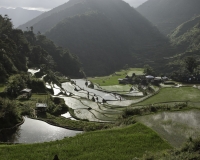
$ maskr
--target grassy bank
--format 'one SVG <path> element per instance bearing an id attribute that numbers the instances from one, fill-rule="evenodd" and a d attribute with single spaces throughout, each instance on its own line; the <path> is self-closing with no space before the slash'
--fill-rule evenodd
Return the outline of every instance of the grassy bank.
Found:
<path id="1" fill-rule="evenodd" d="M 77 130 L 82 130 L 86 131 L 97 130 L 105 128 L 109 128 L 112 127 L 112 124 L 108 123 L 100 123 L 85 121 L 79 120 L 81 121 L 76 121 L 65 118 L 61 116 L 55 116 L 47 113 L 46 115 L 38 118 L 37 119 L 44 121 L 50 124 L 64 128 L 72 129 Z"/>
<path id="2" fill-rule="evenodd" d="M 132 76 L 133 73 L 137 74 L 135 75 L 139 75 L 143 74 L 143 69 L 141 68 L 129 68 L 131 69 L 123 70 L 116 72 L 109 76 L 102 77 L 88 78 L 88 80 L 93 81 L 91 82 L 96 83 L 100 85 L 101 86 L 106 86 L 117 85 L 119 84 L 118 79 L 123 78 L 127 77 L 125 76 L 127 75 Z"/>
<path id="3" fill-rule="evenodd" d="M 178 88 L 162 88 L 159 93 L 152 97 L 136 105 L 146 105 L 150 104 L 163 102 L 178 101 L 199 101 L 200 97 L 200 90 L 196 89 L 197 88 L 187 87 L 182 87 Z"/>
<path id="4" fill-rule="evenodd" d="M 43 160 L 47 160 L 53 159 L 54 155 L 57 154 L 60 160 L 78 160 L 76 159 L 82 160 L 107 159 L 112 160 L 132 159 L 135 157 L 141 157 L 147 151 L 155 153 L 166 149 L 170 149 L 172 147 L 160 138 L 155 132 L 140 123 L 136 123 L 136 124 L 123 128 L 112 129 L 103 131 L 98 131 L 85 133 L 71 138 L 67 138 L 63 140 L 59 141 L 51 142 L 47 143 L 22 145 L 9 146 L 3 145 L 0 146 L 0 159 L 5 160 L 9 159 L 10 160 L 33 160 L 38 159 Z"/>

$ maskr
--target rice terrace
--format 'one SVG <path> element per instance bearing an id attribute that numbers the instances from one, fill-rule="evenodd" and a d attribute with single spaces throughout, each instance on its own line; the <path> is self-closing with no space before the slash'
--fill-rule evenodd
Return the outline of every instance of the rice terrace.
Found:
<path id="1" fill-rule="evenodd" d="M 15 1 L 1 0 L 0 5 L 0 160 L 133 160 L 200 160 L 200 47 L 200 0 L 195 0 L 90 0 L 69 0 L 49 1 L 25 0 Z"/>
<path id="2" fill-rule="evenodd" d="M 65 159 L 66 155 L 69 159 L 92 159 L 96 156 L 96 159 L 114 159 L 131 159 L 136 157 L 141 158 L 147 151 L 152 154 L 160 151 L 164 151 L 173 147 L 179 148 L 191 138 L 197 138 L 199 134 L 199 129 L 198 124 L 200 120 L 198 115 L 199 110 L 198 101 L 200 96 L 198 86 L 184 84 L 178 85 L 174 82 L 169 85 L 163 83 L 159 86 L 151 84 L 148 86 L 141 86 L 137 84 L 120 84 L 118 80 L 134 75 L 144 77 L 143 69 L 131 68 L 117 72 L 109 76 L 84 79 L 74 79 L 70 81 L 63 82 L 60 87 L 55 84 L 46 82 L 46 87 L 51 88 L 53 92 L 52 97 L 62 99 L 69 109 L 65 111 L 60 111 L 64 114 L 56 115 L 51 113 L 39 114 L 34 113 L 34 105 L 36 101 L 45 102 L 50 98 L 48 94 L 42 94 L 34 93 L 29 100 L 16 102 L 23 106 L 27 106 L 29 111 L 29 118 L 38 119 L 54 125 L 66 128 L 87 131 L 72 138 L 66 138 L 62 140 L 54 142 L 50 142 L 42 144 L 19 144 L 12 146 L 1 144 L 0 149 L 3 154 L 0 155 L 0 159 L 15 159 L 23 156 L 25 149 L 28 155 L 33 155 L 23 159 L 36 159 L 39 157 L 42 159 L 49 159 L 55 155 L 59 155 L 59 158 Z M 38 140 L 34 135 L 36 142 L 46 141 L 44 139 Z M 15 138 L 19 141 L 27 143 L 21 138 Z M 45 154 L 39 154 L 41 149 Z M 101 129 L 101 131 L 91 131 Z M 48 152 L 49 148 L 51 148 L 51 152 Z M 141 92 L 141 96 L 137 94 Z M 25 133 L 21 132 L 22 136 Z M 43 134 L 42 132 L 37 134 Z M 135 72 L 138 74 L 133 74 Z"/>

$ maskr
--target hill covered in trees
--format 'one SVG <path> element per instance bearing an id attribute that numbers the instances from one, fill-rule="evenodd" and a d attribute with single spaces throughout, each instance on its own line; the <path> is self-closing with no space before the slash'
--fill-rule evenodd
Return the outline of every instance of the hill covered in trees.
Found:
<path id="1" fill-rule="evenodd" d="M 42 11 L 30 10 L 25 9 L 21 8 L 9 9 L 5 8 L 1 7 L 3 8 L 0 8 L 0 13 L 2 16 L 7 15 L 12 19 L 12 24 L 13 22 L 14 27 L 18 27 L 18 26 L 23 24 L 32 19 L 38 16 L 43 13 Z"/>
<path id="2" fill-rule="evenodd" d="M 200 11 L 199 9 L 200 5 L 200 1 L 198 0 L 148 0 L 148 1 L 144 3 L 136 9 L 140 13 L 156 26 L 160 31 L 166 35 L 168 34 L 181 24 L 189 20 L 193 17 L 200 15 Z"/>
<path id="3" fill-rule="evenodd" d="M 57 44 L 63 47 L 66 47 L 80 58 L 83 67 L 87 75 L 91 76 L 98 75 L 104 75 L 120 69 L 126 65 L 133 66 L 142 66 L 147 63 L 154 63 L 154 61 L 160 61 L 166 53 L 168 48 L 169 48 L 167 39 L 153 26 L 133 8 L 129 6 L 126 2 L 119 0 L 103 0 L 99 1 L 93 0 L 87 0 L 83 1 L 77 0 L 72 0 L 42 15 L 20 27 L 25 30 L 25 26 L 32 25 L 35 32 L 39 31 L 43 33 Z"/>
<path id="4" fill-rule="evenodd" d="M 28 68 L 33 67 L 44 68 L 49 69 L 54 71 L 58 71 L 68 76 L 81 76 L 80 70 L 80 66 L 77 58 L 73 55 L 67 50 L 62 49 L 62 48 L 55 45 L 52 41 L 48 40 L 45 36 L 41 35 L 35 35 L 31 30 L 23 32 L 18 29 L 13 29 L 12 24 L 10 20 L 7 16 L 4 17 L 0 16 L 0 80 L 5 81 L 10 75 L 15 74 L 21 72 L 26 72 Z"/>
<path id="5" fill-rule="evenodd" d="M 170 64 L 172 64 L 172 66 L 181 66 L 182 64 L 182 59 L 183 61 L 185 57 L 193 57 L 199 64 L 200 60 L 200 20 L 200 16 L 197 17 L 192 19 L 182 24 L 175 29 L 169 36 L 171 43 L 172 46 L 176 48 L 176 56 L 174 56 L 171 60 Z"/>
<path id="6" fill-rule="evenodd" d="M 200 50 L 200 16 L 197 17 L 192 19 L 182 24 L 175 29 L 169 36 L 169 37 L 171 41 L 174 46 L 178 46 L 180 51 L 195 52 L 199 52 Z"/>

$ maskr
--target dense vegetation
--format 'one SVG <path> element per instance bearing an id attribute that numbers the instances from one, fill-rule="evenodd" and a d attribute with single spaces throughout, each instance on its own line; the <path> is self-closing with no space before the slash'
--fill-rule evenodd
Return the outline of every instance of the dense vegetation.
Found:
<path id="1" fill-rule="evenodd" d="M 171 40 L 173 45 L 178 47 L 180 51 L 185 52 L 189 52 L 188 55 L 194 53 L 198 54 L 200 49 L 200 44 L 199 46 L 200 38 L 200 16 L 198 16 L 182 24 L 175 29 L 169 36 L 169 37 Z"/>
<path id="2" fill-rule="evenodd" d="M 125 2 L 120 0 L 105 0 L 99 1 L 91 0 L 87 0 L 83 2 L 79 0 L 73 1 L 71 0 L 65 4 L 54 9 L 48 13 L 46 13 L 20 27 L 24 29 L 25 26 L 31 25 L 34 27 L 34 31 L 43 33 L 57 44 L 68 48 L 80 58 L 83 67 L 87 75 L 91 76 L 96 75 L 104 75 L 109 74 L 124 67 L 127 64 L 131 66 L 142 66 L 147 63 L 151 63 L 155 65 L 154 61 L 162 64 L 163 58 L 167 52 L 169 54 L 170 47 L 166 38 L 158 32 L 158 30 L 154 27 L 142 16 Z"/>
<path id="3" fill-rule="evenodd" d="M 81 77 L 83 76 L 83 72 L 80 67 L 80 63 L 78 58 L 67 50 L 57 46 L 43 35 L 39 34 L 36 37 L 32 31 L 25 31 L 24 33 L 28 41 L 32 46 L 32 51 L 29 56 L 29 65 L 30 67 L 34 67 L 36 66 L 42 69 L 47 70 L 54 70 L 59 72 L 63 74 L 64 75 L 71 77 Z"/>
<path id="4" fill-rule="evenodd" d="M 160 31 L 166 35 L 168 34 L 181 24 L 191 19 L 191 18 L 200 14 L 199 5 L 200 7 L 200 1 L 198 0 L 153 0 L 149 0 L 137 8 L 137 10 L 140 13 L 156 26 Z"/>
<path id="5" fill-rule="evenodd" d="M 198 65 L 200 64 L 199 59 L 200 59 L 199 55 L 200 51 L 200 44 L 199 46 L 200 40 L 200 30 L 199 25 L 200 27 L 200 21 L 199 23 L 200 17 L 198 16 L 194 18 L 186 22 L 185 22 L 176 28 L 169 36 L 172 46 L 176 48 L 176 54 L 172 57 L 169 58 L 169 66 L 177 69 L 177 68 L 181 68 L 181 70 L 179 70 L 179 73 L 186 75 L 191 74 L 199 75 L 199 69 L 200 69 Z M 185 63 L 187 63 L 194 66 L 190 69 L 186 66 L 187 70 L 184 69 Z M 176 76 L 177 78 L 177 73 Z"/>
<path id="6" fill-rule="evenodd" d="M 27 64 L 26 57 L 29 51 L 29 46 L 27 41 L 24 36 L 22 31 L 20 30 L 16 30 L 12 29 L 12 23 L 11 23 L 9 18 L 5 16 L 5 17 L 0 16 L 0 63 L 0 81 L 4 81 L 9 75 L 17 73 L 19 71 L 26 71 L 27 69 Z"/>
<path id="7" fill-rule="evenodd" d="M 0 81 L 3 82 L 11 75 L 21 72 L 26 72 L 28 68 L 33 67 L 37 67 L 47 71 L 48 70 L 58 71 L 68 76 L 80 77 L 82 74 L 80 71 L 80 66 L 78 61 L 76 57 L 72 55 L 69 51 L 55 45 L 52 41 L 48 40 L 45 36 L 40 35 L 35 35 L 32 28 L 28 31 L 23 32 L 18 29 L 13 29 L 11 21 L 7 16 L 4 17 L 0 16 L 0 74 Z"/>
<path id="8" fill-rule="evenodd" d="M 1 130 L 2 129 L 12 127 L 17 124 L 21 122 L 22 120 L 21 116 L 20 118 L 20 114 L 17 110 L 16 105 L 16 101 L 13 101 L 8 99 L 4 99 L 0 97 L 0 123 L 1 121 L 0 126 L 0 132 Z"/>
<path id="9" fill-rule="evenodd" d="M 0 127 L 2 128 L 14 126 L 16 124 L 21 120 L 20 116 L 24 113 L 29 114 L 31 108 L 23 110 L 23 107 L 26 108 L 26 103 L 16 103 L 8 99 L 14 99 L 18 97 L 19 100 L 24 98 L 21 96 L 20 98 L 20 91 L 25 88 L 31 88 L 33 93 L 47 93 L 44 81 L 38 78 L 45 74 L 49 74 L 44 78 L 47 82 L 52 81 L 57 84 L 60 82 L 56 75 L 64 75 L 72 77 L 82 77 L 83 73 L 80 69 L 80 63 L 77 57 L 73 55 L 66 49 L 56 46 L 53 42 L 49 40 L 44 36 L 39 34 L 35 35 L 32 27 L 27 31 L 23 32 L 18 29 L 13 29 L 13 26 L 11 22 L 11 19 L 6 16 L 0 16 L 0 69 L 1 97 L 4 97 L 0 103 L 0 115 L 1 119 L 3 119 Z M 64 102 L 56 104 L 54 101 L 51 101 L 51 108 L 49 108 L 49 113 L 56 115 L 67 111 L 68 109 Z M 28 68 L 40 68 L 41 70 L 40 75 L 33 76 L 27 73 Z M 35 107 L 35 101 L 34 101 L 32 106 Z"/>

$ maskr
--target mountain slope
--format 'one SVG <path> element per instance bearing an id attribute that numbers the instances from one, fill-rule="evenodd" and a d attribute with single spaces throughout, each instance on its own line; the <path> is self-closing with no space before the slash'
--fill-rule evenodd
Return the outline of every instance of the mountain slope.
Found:
<path id="1" fill-rule="evenodd" d="M 31 31 L 27 31 L 23 32 L 18 29 L 13 29 L 9 17 L 2 17 L 0 14 L 0 82 L 5 81 L 10 75 L 15 74 L 21 72 L 26 72 L 28 68 L 33 67 L 37 67 L 42 68 L 46 71 L 50 70 L 57 71 L 61 72 L 67 76 L 77 77 L 81 77 L 83 73 L 80 73 L 80 65 L 77 58 L 74 56 L 67 50 L 57 46 L 51 41 L 42 35 L 36 35 Z"/>
<path id="2" fill-rule="evenodd" d="M 18 26 L 27 22 L 43 13 L 44 12 L 32 10 L 28 10 L 20 8 L 12 9 L 0 8 L 0 13 L 3 17 L 6 13 L 12 20 L 12 24 L 13 22 L 14 27 L 18 27 Z M 26 26 L 29 27 L 31 26 Z"/>
<path id="3" fill-rule="evenodd" d="M 177 27 L 181 24 L 195 16 L 200 15 L 200 9 L 199 11 L 200 5 L 200 1 L 198 0 L 148 0 L 148 1 L 144 3 L 140 6 L 136 10 L 143 15 L 145 17 L 151 22 L 158 27 L 161 32 L 165 34 L 168 34 Z"/>
<path id="4" fill-rule="evenodd" d="M 79 57 L 83 65 L 82 65 L 87 75 L 105 75 L 123 67 L 127 64 L 131 66 L 142 66 L 147 63 L 152 63 L 157 59 L 162 59 L 166 51 L 162 52 L 163 50 L 167 48 L 167 41 L 165 37 L 143 17 L 134 9 L 127 4 L 127 3 L 120 0 L 87 0 L 83 1 L 79 0 L 73 1 L 72 0 L 63 5 L 62 10 L 55 13 L 49 14 L 49 16 L 39 21 L 35 24 L 33 26 L 35 32 L 41 31 L 43 33 L 57 44 L 63 47 L 67 47 L 73 53 Z M 65 5 L 68 8 L 63 9 Z M 28 22 L 33 24 L 33 21 Z M 45 17 L 46 13 L 44 15 L 40 15 Z M 54 10 L 50 11 L 54 13 Z"/>
<path id="5" fill-rule="evenodd" d="M 71 0 L 66 3 L 60 6 L 56 7 L 49 11 L 44 13 L 37 17 L 31 20 L 26 23 L 19 26 L 18 28 L 24 30 L 26 30 L 26 26 L 27 27 L 33 26 L 34 27 L 34 31 L 35 33 L 40 32 L 42 33 L 45 32 L 50 29 L 57 24 L 57 23 L 66 18 L 66 16 L 70 15 L 68 16 L 74 15 L 72 10 L 72 14 L 69 14 L 68 8 L 69 10 L 70 8 L 78 3 L 78 4 L 83 0 Z M 75 11 L 75 12 L 79 11 L 79 9 Z"/>
<path id="6" fill-rule="evenodd" d="M 170 57 L 169 62 L 171 68 L 184 68 L 183 65 L 184 64 L 183 62 L 186 57 L 194 57 L 198 62 L 199 64 L 200 58 L 200 16 L 197 17 L 186 22 L 177 27 L 169 36 L 172 46 L 176 48 L 176 54 L 172 57 Z"/>
<path id="7" fill-rule="evenodd" d="M 175 29 L 169 36 L 170 39 L 173 45 L 178 47 L 180 51 L 185 52 L 194 52 L 199 53 L 200 51 L 200 16 L 197 17 L 191 20 L 184 23 Z"/>

